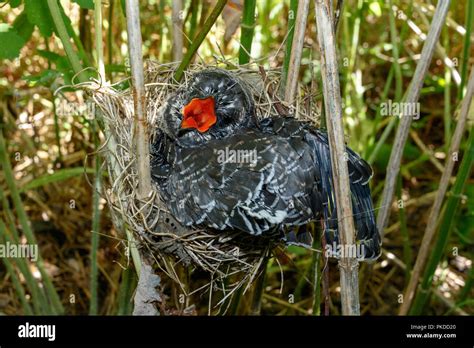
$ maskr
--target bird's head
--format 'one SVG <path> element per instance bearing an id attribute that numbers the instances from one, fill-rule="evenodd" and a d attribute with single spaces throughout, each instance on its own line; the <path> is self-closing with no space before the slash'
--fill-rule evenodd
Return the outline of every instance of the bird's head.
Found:
<path id="1" fill-rule="evenodd" d="M 210 69 L 201 71 L 193 75 L 187 85 L 177 90 L 167 101 L 163 108 L 160 128 L 170 137 L 185 147 L 198 145 L 210 140 L 222 138 L 232 134 L 239 129 L 255 125 L 255 114 L 253 98 L 245 85 L 241 80 L 225 70 L 217 69 Z"/>

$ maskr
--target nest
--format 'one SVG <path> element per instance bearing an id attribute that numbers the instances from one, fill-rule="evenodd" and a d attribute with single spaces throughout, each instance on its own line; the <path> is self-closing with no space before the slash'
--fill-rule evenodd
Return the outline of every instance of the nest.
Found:
<path id="1" fill-rule="evenodd" d="M 244 284 L 247 288 L 257 276 L 275 244 L 266 238 L 257 238 L 241 232 L 229 231 L 218 231 L 184 228 L 170 213 L 160 197 L 159 188 L 155 185 L 146 202 L 137 198 L 138 180 L 132 143 L 133 118 L 134 112 L 133 97 L 130 90 L 121 91 L 109 85 L 102 85 L 97 82 L 89 85 L 95 103 L 102 111 L 103 129 L 107 139 L 103 149 L 106 160 L 110 181 L 104 193 L 111 209 L 115 226 L 121 226 L 128 233 L 129 239 L 133 236 L 142 252 L 155 259 L 158 267 L 185 289 L 176 269 L 177 263 L 203 270 L 209 274 L 211 286 L 217 284 L 214 288 L 233 275 L 235 280 L 220 288 L 225 293 L 224 299 Z M 279 71 L 256 69 L 246 66 L 230 70 L 246 84 L 254 97 L 257 116 L 261 118 L 294 113 L 296 117 L 315 121 L 318 108 L 314 104 L 314 95 L 302 92 L 292 109 L 278 98 L 280 75 Z M 154 136 L 160 117 L 158 111 L 168 96 L 187 83 L 193 72 L 204 69 L 203 65 L 193 65 L 186 72 L 180 84 L 175 81 L 173 75 L 177 66 L 173 64 L 162 65 L 149 61 L 145 70 L 145 85 L 147 97 L 147 115 L 150 138 Z"/>

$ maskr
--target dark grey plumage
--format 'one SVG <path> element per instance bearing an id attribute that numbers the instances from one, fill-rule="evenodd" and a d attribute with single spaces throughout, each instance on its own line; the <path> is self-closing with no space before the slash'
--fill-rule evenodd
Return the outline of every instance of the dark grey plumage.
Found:
<path id="1" fill-rule="evenodd" d="M 304 226 L 315 220 L 323 220 L 328 243 L 338 243 L 336 208 L 333 193 L 333 180 L 327 135 L 309 124 L 290 117 L 266 118 L 256 122 L 253 101 L 244 83 L 229 73 L 219 70 L 204 71 L 195 75 L 187 89 L 178 91 L 163 107 L 163 122 L 151 147 L 152 175 L 159 187 L 163 198 L 177 220 L 185 226 L 238 230 L 253 235 L 261 235 L 279 239 L 291 244 L 311 244 L 311 238 L 307 229 L 301 228 L 302 232 L 295 233 L 295 227 Z M 354 217 L 358 241 L 364 246 L 362 258 L 373 259 L 380 254 L 380 237 L 376 227 L 368 182 L 373 174 L 370 166 L 355 153 L 347 147 Z M 193 98 L 205 98 L 212 95 L 216 101 L 215 111 L 218 122 L 203 134 L 195 129 L 183 131 L 180 127 L 183 107 Z M 240 158 L 236 154 L 247 154 Z"/>

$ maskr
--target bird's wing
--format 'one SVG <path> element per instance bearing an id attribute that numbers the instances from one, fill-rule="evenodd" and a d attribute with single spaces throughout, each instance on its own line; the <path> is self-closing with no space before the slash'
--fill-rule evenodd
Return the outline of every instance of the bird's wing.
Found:
<path id="1" fill-rule="evenodd" d="M 288 117 L 263 120 L 261 126 L 265 132 L 277 134 L 289 140 L 291 144 L 298 144 L 301 139 L 310 146 L 314 165 L 316 169 L 314 180 L 314 187 L 312 199 L 315 215 L 323 217 L 328 242 L 339 242 L 338 233 L 338 220 L 334 194 L 334 187 L 328 139 L 327 134 L 303 122 Z M 357 233 L 357 240 L 363 245 L 361 258 L 368 259 L 374 259 L 379 256 L 381 242 L 379 233 L 376 224 L 370 190 L 368 183 L 373 173 L 370 165 L 347 146 L 346 149 L 352 202 L 353 216 Z"/>
<path id="2" fill-rule="evenodd" d="M 191 149 L 181 149 L 177 157 L 163 190 L 169 207 L 180 222 L 188 226 L 202 225 L 218 229 L 236 229 L 255 235 L 270 233 L 283 224 L 299 225 L 308 222 L 313 216 L 310 199 L 311 195 L 307 192 L 311 187 L 314 174 L 309 151 L 296 152 L 286 140 L 271 134 L 263 134 L 255 129 L 229 138 L 212 141 L 202 147 Z"/>

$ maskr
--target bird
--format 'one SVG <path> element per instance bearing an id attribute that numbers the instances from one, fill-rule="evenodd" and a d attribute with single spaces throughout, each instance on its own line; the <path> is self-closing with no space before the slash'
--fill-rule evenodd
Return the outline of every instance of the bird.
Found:
<path id="1" fill-rule="evenodd" d="M 332 172 L 328 136 L 324 130 L 316 128 L 312 123 L 287 115 L 258 118 L 254 100 L 248 83 L 227 69 L 207 68 L 193 74 L 186 85 L 178 89 L 166 99 L 160 109 L 155 132 L 150 143 L 150 158 L 151 176 L 164 202 L 175 219 L 184 226 L 192 228 L 204 228 L 219 231 L 238 231 L 249 236 L 266 237 L 271 241 L 281 242 L 287 245 L 311 246 L 313 239 L 309 225 L 319 222 L 324 230 L 326 245 L 339 245 L 340 241 L 336 202 L 334 194 L 334 177 Z M 380 255 L 381 239 L 376 225 L 369 183 L 373 173 L 370 165 L 346 145 L 353 215 L 359 253 L 355 256 L 360 260 L 375 260 Z"/>

